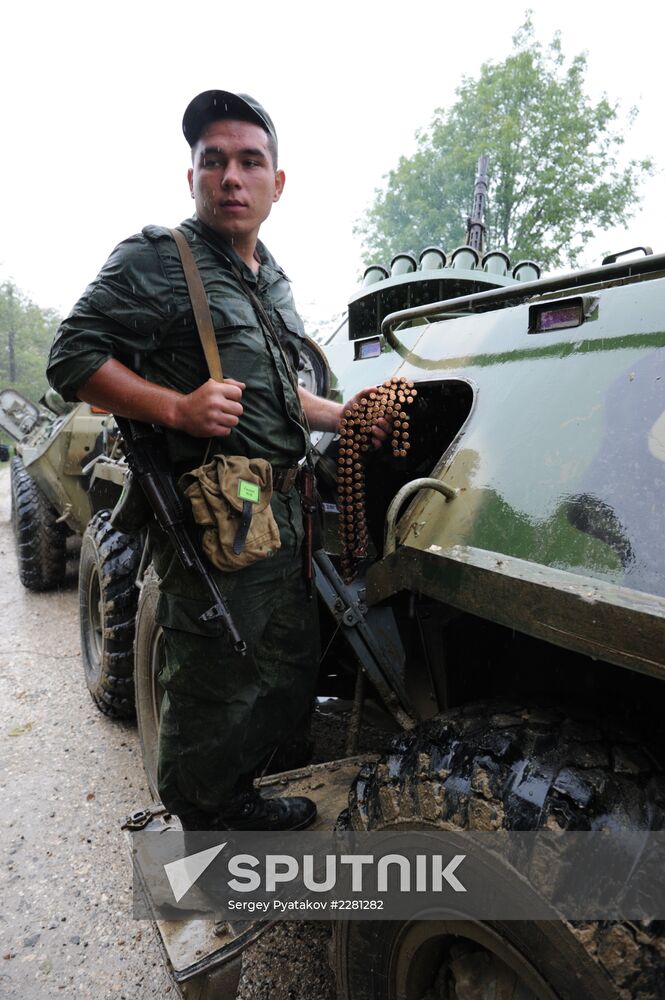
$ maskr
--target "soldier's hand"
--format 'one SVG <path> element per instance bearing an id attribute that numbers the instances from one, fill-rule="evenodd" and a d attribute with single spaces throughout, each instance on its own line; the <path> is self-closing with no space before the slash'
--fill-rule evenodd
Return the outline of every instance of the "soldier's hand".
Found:
<path id="1" fill-rule="evenodd" d="M 384 417 L 380 417 L 372 426 L 371 431 L 371 441 L 374 448 L 376 449 L 380 447 L 391 437 L 392 431 L 392 421 Z M 377 386 L 371 386 L 357 393 L 343 405 L 342 412 L 353 408 L 354 404 L 359 404 L 360 400 L 376 390 Z"/>
<path id="2" fill-rule="evenodd" d="M 225 379 L 222 383 L 210 379 L 190 394 L 181 396 L 177 406 L 177 428 L 195 437 L 226 437 L 238 423 L 243 411 L 241 400 L 245 384 L 233 379 Z"/>

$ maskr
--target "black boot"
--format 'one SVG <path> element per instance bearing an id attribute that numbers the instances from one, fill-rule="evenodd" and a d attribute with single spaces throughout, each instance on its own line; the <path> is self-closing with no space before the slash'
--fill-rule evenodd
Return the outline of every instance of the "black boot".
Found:
<path id="1" fill-rule="evenodd" d="M 220 814 L 217 820 L 217 829 L 260 831 L 283 831 L 304 829 L 312 824 L 316 818 L 317 812 L 315 802 L 305 797 L 291 797 L 264 799 L 254 789 L 243 793 L 232 800 Z"/>
<path id="2" fill-rule="evenodd" d="M 315 803 L 306 797 L 291 797 L 264 799 L 253 789 L 237 794 L 220 813 L 215 814 L 207 813 L 194 809 L 190 812 L 180 814 L 179 818 L 184 831 L 210 831 L 233 830 L 264 831 L 283 831 L 303 829 L 311 825 L 316 818 L 317 812 Z"/>
<path id="3" fill-rule="evenodd" d="M 184 831 L 246 830 L 251 831 L 284 831 L 304 829 L 313 823 L 317 815 L 316 804 L 308 798 L 299 796 L 264 799 L 250 784 L 251 779 L 246 776 L 235 786 L 243 789 L 235 794 L 219 812 L 211 813 L 194 808 L 189 811 L 180 813 L 179 818 Z"/>

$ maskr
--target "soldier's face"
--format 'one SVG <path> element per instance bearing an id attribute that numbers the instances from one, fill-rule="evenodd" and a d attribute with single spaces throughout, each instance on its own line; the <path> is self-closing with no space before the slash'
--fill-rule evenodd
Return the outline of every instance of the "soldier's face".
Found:
<path id="1" fill-rule="evenodd" d="M 231 243 L 237 243 L 241 246 L 256 240 L 260 226 L 270 213 L 273 203 L 279 200 L 284 186 L 284 172 L 274 169 L 266 132 L 257 125 L 247 122 L 223 119 L 209 124 L 194 147 L 193 165 L 188 172 L 188 179 L 199 219 L 220 234 Z"/>

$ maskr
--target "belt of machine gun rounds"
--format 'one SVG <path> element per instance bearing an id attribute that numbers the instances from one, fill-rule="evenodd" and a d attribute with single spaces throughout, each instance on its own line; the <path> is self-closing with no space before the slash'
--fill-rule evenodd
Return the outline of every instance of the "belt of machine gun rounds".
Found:
<path id="1" fill-rule="evenodd" d="M 402 377 L 394 377 L 366 394 L 351 408 L 346 410 L 340 423 L 340 436 L 337 471 L 338 501 L 341 551 L 341 568 L 344 581 L 349 584 L 355 577 L 359 562 L 367 555 L 368 535 L 366 520 L 365 492 L 366 456 L 371 447 L 371 429 L 382 417 L 392 423 L 391 445 L 393 457 L 406 457 L 409 450 L 409 421 L 405 407 L 412 404 L 417 394 L 414 384 Z"/>

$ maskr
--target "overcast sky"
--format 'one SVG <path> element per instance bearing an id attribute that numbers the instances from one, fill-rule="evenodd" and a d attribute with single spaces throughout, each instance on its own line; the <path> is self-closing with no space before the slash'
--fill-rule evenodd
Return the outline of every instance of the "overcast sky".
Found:
<path id="1" fill-rule="evenodd" d="M 428 124 L 435 108 L 450 104 L 462 75 L 476 75 L 482 61 L 503 59 L 510 52 L 512 34 L 522 22 L 527 2 L 477 0 L 464 4 L 427 0 L 316 4 L 286 0 L 267 2 L 115 0 L 110 4 L 26 0 L 3 7 L 0 86 L 4 151 L 0 167 L 0 281 L 10 278 L 39 304 L 67 312 L 117 242 L 151 222 L 174 226 L 193 211 L 185 177 L 190 153 L 180 130 L 183 110 L 193 95 L 210 87 L 249 92 L 265 105 L 276 124 L 288 184 L 261 235 L 293 281 L 295 296 L 307 319 L 323 319 L 342 312 L 358 278 L 360 250 L 351 230 L 387 171 L 415 148 L 414 131 Z M 537 36 L 546 43 L 559 28 L 566 56 L 588 50 L 588 88 L 594 99 L 603 94 L 641 110 L 626 144 L 628 156 L 650 154 L 665 168 L 662 98 L 662 31 L 656 3 L 619 7 L 620 16 L 606 2 L 532 1 Z M 665 252 L 663 173 L 645 184 L 643 208 L 628 230 L 600 237 L 586 257 L 590 265 L 605 251 L 645 242 Z"/>

